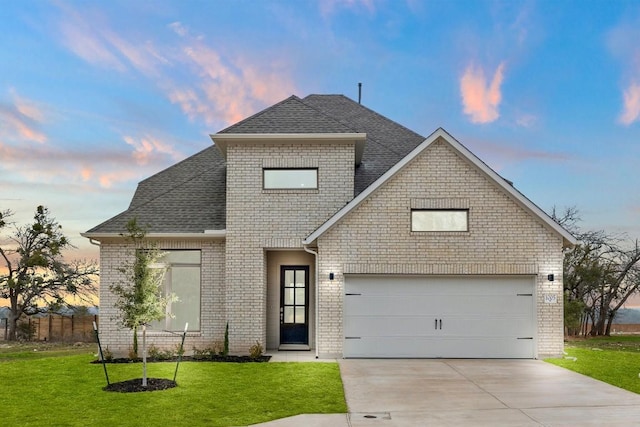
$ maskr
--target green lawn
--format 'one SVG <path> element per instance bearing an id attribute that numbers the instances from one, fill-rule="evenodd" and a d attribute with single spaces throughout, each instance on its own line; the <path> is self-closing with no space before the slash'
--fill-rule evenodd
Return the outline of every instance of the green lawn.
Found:
<path id="1" fill-rule="evenodd" d="M 237 426 L 257 423 L 304 413 L 347 413 L 338 364 L 334 363 L 246 363 L 182 362 L 177 379 L 178 387 L 162 391 L 138 393 L 114 393 L 101 390 L 106 384 L 102 365 L 88 363 L 95 358 L 85 350 L 85 354 L 59 356 L 54 350 L 51 357 L 40 351 L 40 358 L 26 360 L 8 356 L 15 353 L 0 352 L 0 382 L 2 390 L 0 401 L 2 425 L 39 426 L 45 425 L 56 426 Z M 107 364 L 111 383 L 141 377 L 142 364 Z M 175 363 L 149 363 L 147 376 L 172 379 Z"/>
<path id="2" fill-rule="evenodd" d="M 614 336 L 612 337 L 600 337 L 569 341 L 564 347 L 568 358 L 560 359 L 547 359 L 548 362 L 600 380 L 624 389 L 640 394 L 640 336 Z M 575 361 L 569 358 L 576 358 Z"/>

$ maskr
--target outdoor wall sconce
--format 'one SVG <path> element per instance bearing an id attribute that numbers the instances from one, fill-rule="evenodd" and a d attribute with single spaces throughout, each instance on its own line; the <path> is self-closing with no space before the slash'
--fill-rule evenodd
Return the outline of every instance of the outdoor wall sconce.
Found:
<path id="1" fill-rule="evenodd" d="M 554 274 L 548 274 L 547 278 L 549 280 L 547 281 L 553 282 L 554 280 Z"/>
<path id="2" fill-rule="evenodd" d="M 329 280 L 332 281 L 334 280 L 335 276 L 333 272 L 332 272 L 330 273 L 329 274 Z"/>

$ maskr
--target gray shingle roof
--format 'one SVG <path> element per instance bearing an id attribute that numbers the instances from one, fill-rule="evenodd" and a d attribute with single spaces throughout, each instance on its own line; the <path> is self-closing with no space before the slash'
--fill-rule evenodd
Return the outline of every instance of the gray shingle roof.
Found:
<path id="1" fill-rule="evenodd" d="M 200 233 L 206 230 L 221 230 L 226 228 L 226 162 L 217 148 L 212 146 L 145 180 L 139 184 L 129 207 L 126 211 L 89 230 L 88 233 L 122 233 L 126 228 L 126 223 L 135 216 L 140 225 L 147 227 L 149 232 L 160 233 Z"/>
<path id="2" fill-rule="evenodd" d="M 366 133 L 367 137 L 362 163 L 356 168 L 354 196 L 361 192 L 422 142 L 425 138 L 342 95 L 310 95 L 303 99 L 292 96 L 219 132 L 224 133 Z M 225 230 L 226 206 L 226 163 L 218 149 L 212 146 L 190 157 L 139 183 L 128 210 L 91 229 L 87 233 L 123 233 L 127 222 L 134 217 L 152 233 L 200 233 L 206 230 Z"/>

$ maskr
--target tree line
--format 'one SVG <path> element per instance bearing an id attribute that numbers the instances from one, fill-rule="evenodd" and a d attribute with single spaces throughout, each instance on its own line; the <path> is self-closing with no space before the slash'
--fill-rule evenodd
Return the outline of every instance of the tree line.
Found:
<path id="1" fill-rule="evenodd" d="M 579 225 L 580 219 L 578 209 L 572 207 L 559 214 L 554 207 L 552 214 L 553 219 L 574 235 L 579 242 L 565 252 L 563 265 L 564 275 L 564 305 L 565 325 L 568 335 L 610 335 L 612 325 L 617 313 L 629 299 L 640 291 L 640 248 L 638 240 L 631 239 L 626 235 L 615 235 L 601 230 L 593 231 L 581 229 Z"/>

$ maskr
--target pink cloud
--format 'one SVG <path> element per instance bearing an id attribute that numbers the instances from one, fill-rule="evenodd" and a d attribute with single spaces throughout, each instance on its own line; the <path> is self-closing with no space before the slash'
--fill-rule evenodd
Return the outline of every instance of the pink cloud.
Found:
<path id="1" fill-rule="evenodd" d="M 629 125 L 636 121 L 640 118 L 640 84 L 634 83 L 630 84 L 628 88 L 624 91 L 623 96 L 624 100 L 623 111 L 619 118 L 619 122 L 625 125 Z"/>
<path id="2" fill-rule="evenodd" d="M 146 165 L 158 153 L 170 155 L 173 159 L 177 159 L 181 156 L 170 144 L 166 144 L 151 136 L 145 134 L 145 136 L 137 139 L 129 136 L 124 136 L 123 138 L 126 143 L 134 148 L 133 157 L 138 165 Z"/>
<path id="3" fill-rule="evenodd" d="M 66 17 L 60 25 L 63 42 L 70 50 L 90 64 L 123 72 L 135 71 L 148 78 L 161 89 L 172 103 L 178 106 L 190 120 L 202 120 L 208 125 L 226 125 L 239 120 L 293 93 L 294 89 L 289 76 L 289 66 L 284 66 L 272 54 L 266 63 L 259 63 L 250 55 L 251 60 L 246 60 L 234 50 L 232 54 L 226 54 L 207 45 L 202 35 L 195 35 L 179 21 L 171 23 L 167 27 L 178 36 L 174 44 L 164 42 L 162 49 L 157 49 L 152 39 L 139 44 L 128 43 L 126 34 L 111 29 L 104 17 L 79 12 L 68 6 L 62 6 Z M 177 66 L 185 74 L 184 83 L 178 83 L 174 78 Z M 365 5 L 374 3 L 364 1 Z"/>
<path id="4" fill-rule="evenodd" d="M 35 102 L 19 96 L 12 90 L 11 92 L 13 101 L 10 105 L 0 105 L 0 138 L 7 140 L 14 140 L 30 142 L 45 143 L 47 140 L 47 136 L 37 128 L 46 121 L 46 115 L 44 109 Z"/>
<path id="5" fill-rule="evenodd" d="M 503 80 L 504 66 L 504 61 L 498 67 L 493 75 L 491 82 L 487 81 L 483 69 L 470 64 L 466 69 L 460 80 L 460 88 L 463 106 L 464 106 L 464 113 L 468 115 L 473 123 L 489 123 L 494 121 L 499 118 L 498 108 L 501 101 L 501 85 Z"/>

